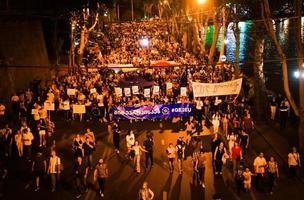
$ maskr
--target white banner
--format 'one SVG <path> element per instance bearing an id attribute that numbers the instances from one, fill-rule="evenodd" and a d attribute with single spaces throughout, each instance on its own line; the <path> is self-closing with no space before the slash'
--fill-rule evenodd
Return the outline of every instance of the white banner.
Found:
<path id="1" fill-rule="evenodd" d="M 124 88 L 124 92 L 125 96 L 129 97 L 130 95 L 131 97 L 131 89 L 129 88 Z"/>
<path id="2" fill-rule="evenodd" d="M 111 68 L 132 68 L 133 66 L 133 64 L 108 64 L 108 67 Z"/>
<path id="3" fill-rule="evenodd" d="M 239 94 L 241 89 L 242 83 L 242 78 L 231 81 L 230 81 L 219 83 L 204 83 L 192 82 L 193 92 L 193 94 L 195 98 L 198 97 L 215 96 L 228 95 L 235 95 Z"/>

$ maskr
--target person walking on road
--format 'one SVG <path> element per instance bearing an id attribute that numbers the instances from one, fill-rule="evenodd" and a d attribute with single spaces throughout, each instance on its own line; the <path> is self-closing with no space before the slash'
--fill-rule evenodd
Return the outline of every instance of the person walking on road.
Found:
<path id="1" fill-rule="evenodd" d="M 142 186 L 142 187 L 139 191 L 139 200 L 153 200 L 154 196 L 154 195 L 153 191 L 149 188 L 148 184 L 149 183 L 145 181 Z"/>
<path id="2" fill-rule="evenodd" d="M 286 125 L 286 123 L 288 116 L 289 109 L 286 105 L 285 102 L 282 102 L 279 108 L 280 114 L 280 128 L 281 130 L 285 129 Z"/>
<path id="3" fill-rule="evenodd" d="M 145 154 L 146 158 L 145 162 L 146 160 L 146 168 L 148 168 L 149 160 L 150 160 L 151 167 L 152 167 L 154 163 L 153 162 L 153 149 L 154 143 L 153 136 L 150 134 L 148 134 L 146 139 L 143 144 L 145 148 L 145 149 L 147 152 Z"/>
<path id="4" fill-rule="evenodd" d="M 51 156 L 49 160 L 48 174 L 50 174 L 51 180 L 51 184 L 52 192 L 55 192 L 57 184 L 60 178 L 61 168 L 60 170 L 61 160 L 56 154 L 56 151 L 52 150 L 51 152 Z"/>
<path id="5" fill-rule="evenodd" d="M 243 174 L 241 170 L 238 170 L 235 176 L 235 181 L 237 192 L 239 195 L 241 191 L 243 189 L 243 185 L 244 179 Z"/>
<path id="6" fill-rule="evenodd" d="M 241 134 L 239 138 L 239 144 L 242 150 L 243 156 L 244 158 L 247 154 L 247 152 L 249 144 L 249 135 L 243 130 L 242 129 Z"/>
<path id="7" fill-rule="evenodd" d="M 101 197 L 104 197 L 105 185 L 107 177 L 108 179 L 109 174 L 107 165 L 102 158 L 101 158 L 96 166 L 93 177 L 94 182 L 98 181 L 99 187 L 99 193 Z"/>
<path id="8" fill-rule="evenodd" d="M 263 188 L 262 185 L 264 179 L 265 173 L 265 169 L 267 165 L 266 158 L 265 160 L 264 155 L 261 151 L 259 155 L 259 156 L 256 157 L 253 163 L 254 168 L 256 176 L 256 185 L 257 189 L 261 189 L 260 190 Z"/>
<path id="9" fill-rule="evenodd" d="M 244 187 L 245 191 L 248 192 L 250 191 L 251 187 L 251 180 L 252 180 L 251 178 L 252 174 L 250 170 L 248 169 L 250 168 L 246 168 L 244 172 L 243 171 L 243 175 L 244 181 L 243 179 Z"/>
<path id="10" fill-rule="evenodd" d="M 90 169 L 93 169 L 93 154 L 95 147 L 92 143 L 88 137 L 87 138 L 86 136 L 85 141 L 82 146 L 83 150 L 84 160 L 86 164 L 86 166 L 90 167 Z"/>
<path id="11" fill-rule="evenodd" d="M 233 145 L 231 155 L 233 166 L 233 173 L 236 174 L 238 169 L 240 165 L 240 161 L 243 159 L 242 150 L 241 148 L 237 142 L 235 142 L 234 147 Z"/>
<path id="12" fill-rule="evenodd" d="M 120 150 L 120 136 L 121 132 L 120 128 L 117 123 L 114 123 L 113 126 L 112 130 L 113 136 L 113 142 L 116 153 L 119 154 Z"/>
<path id="13" fill-rule="evenodd" d="M 273 156 L 271 156 L 270 159 L 267 164 L 268 183 L 269 185 L 268 190 L 269 194 L 273 195 L 273 189 L 274 183 L 277 177 L 278 179 L 279 175 L 278 165 Z"/>
<path id="14" fill-rule="evenodd" d="M 215 170 L 215 175 L 222 174 L 223 158 L 225 153 L 226 156 L 227 154 L 227 152 L 223 142 L 221 142 L 218 147 L 217 146 L 214 154 Z"/>
<path id="15" fill-rule="evenodd" d="M 76 194 L 76 198 L 80 198 L 83 191 L 85 191 L 85 193 L 88 189 L 87 188 L 87 183 L 86 185 L 88 172 L 90 167 L 86 166 L 81 157 L 77 157 L 74 168 L 75 182 Z"/>
<path id="16" fill-rule="evenodd" d="M 177 156 L 178 166 L 179 174 L 182 174 L 183 169 L 182 164 L 183 166 L 184 154 L 184 150 L 181 144 L 177 144 L 176 146 L 176 150 Z"/>
<path id="17" fill-rule="evenodd" d="M 297 170 L 301 165 L 299 152 L 298 154 L 296 147 L 293 147 L 291 152 L 288 155 L 288 164 L 290 176 L 291 178 L 295 178 L 297 174 Z"/>
<path id="18" fill-rule="evenodd" d="M 137 141 L 135 141 L 135 143 L 133 147 L 132 148 L 133 152 L 134 150 L 134 161 L 135 171 L 139 174 L 141 172 L 140 161 L 141 156 L 142 152 L 146 152 L 147 154 L 148 150 L 147 152 L 141 145 L 140 146 L 138 141 Z"/>
<path id="19" fill-rule="evenodd" d="M 127 158 L 132 159 L 131 153 L 132 147 L 135 143 L 135 136 L 132 130 L 128 133 L 130 134 L 127 134 L 126 139 L 127 153 L 126 157 L 129 157 Z"/>
<path id="20" fill-rule="evenodd" d="M 29 131 L 27 130 L 29 129 L 23 129 L 23 133 L 22 138 L 23 142 L 23 146 L 26 153 L 26 159 L 30 161 L 31 159 L 32 145 L 32 141 L 34 138 L 33 134 Z"/>
<path id="21" fill-rule="evenodd" d="M 173 163 L 176 156 L 176 149 L 173 145 L 173 143 L 170 143 L 167 149 L 166 150 L 167 155 L 168 157 L 169 163 L 169 167 L 170 173 L 173 173 L 174 168 L 174 164 Z"/>
<path id="22" fill-rule="evenodd" d="M 33 160 L 32 165 L 32 169 L 33 175 L 34 173 L 36 187 L 34 191 L 38 191 L 40 188 L 40 181 L 43 176 L 47 171 L 47 163 L 45 158 L 41 150 L 37 152 Z"/>
<path id="23" fill-rule="evenodd" d="M 207 160 L 206 155 L 204 151 L 200 151 L 196 158 L 197 159 L 195 163 L 196 164 L 195 166 L 195 170 L 196 170 L 198 174 L 197 179 L 198 177 L 198 182 L 204 189 L 205 187 L 204 177 L 205 173 L 206 161 Z"/>
<path id="24" fill-rule="evenodd" d="M 19 158 L 20 157 L 24 156 L 23 155 L 23 142 L 22 137 L 22 133 L 19 129 L 19 131 L 16 132 L 18 133 L 14 136 L 15 138 L 15 142 L 17 149 Z"/>
<path id="25" fill-rule="evenodd" d="M 277 107 L 277 102 L 275 97 L 273 97 L 270 103 L 271 118 L 272 120 L 276 120 L 275 119 Z"/>

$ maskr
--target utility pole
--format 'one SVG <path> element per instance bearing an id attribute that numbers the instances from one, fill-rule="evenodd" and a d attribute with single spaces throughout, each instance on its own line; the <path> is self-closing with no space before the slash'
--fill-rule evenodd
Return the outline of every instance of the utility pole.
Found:
<path id="1" fill-rule="evenodd" d="M 134 19 L 134 4 L 133 6 L 134 2 L 133 1 L 135 0 L 131 0 L 131 10 L 132 22 Z"/>

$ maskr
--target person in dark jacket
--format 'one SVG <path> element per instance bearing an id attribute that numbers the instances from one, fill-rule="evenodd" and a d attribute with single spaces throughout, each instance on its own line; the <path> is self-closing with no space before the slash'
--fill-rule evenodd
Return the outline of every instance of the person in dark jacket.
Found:
<path id="1" fill-rule="evenodd" d="M 40 188 L 40 181 L 42 177 L 46 174 L 47 168 L 47 164 L 46 159 L 42 152 L 42 150 L 39 150 L 35 156 L 33 161 L 32 164 L 32 171 L 34 175 L 35 179 L 36 186 L 35 191 L 38 191 Z"/>
<path id="2" fill-rule="evenodd" d="M 113 126 L 112 130 L 113 134 L 113 142 L 115 149 L 116 153 L 119 153 L 120 147 L 120 135 L 121 131 L 120 128 L 117 123 L 114 123 Z"/>
<path id="3" fill-rule="evenodd" d="M 75 183 L 76 189 L 77 195 L 76 193 L 76 198 L 80 198 L 83 191 L 86 192 L 88 191 L 86 182 L 88 173 L 88 168 L 83 161 L 81 157 L 77 157 L 77 159 L 74 167 Z"/>
<path id="4" fill-rule="evenodd" d="M 148 168 L 148 165 L 150 159 L 151 167 L 153 166 L 153 149 L 154 143 L 153 136 L 150 134 L 148 134 L 146 139 L 143 144 L 145 148 L 145 150 L 148 152 L 145 152 L 146 158 L 146 168 Z"/>

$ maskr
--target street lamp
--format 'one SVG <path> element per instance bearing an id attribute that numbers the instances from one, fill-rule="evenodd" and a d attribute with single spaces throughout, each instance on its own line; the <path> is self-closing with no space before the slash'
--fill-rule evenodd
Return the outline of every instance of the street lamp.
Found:
<path id="1" fill-rule="evenodd" d="M 198 4 L 204 4 L 206 1 L 207 0 L 196 0 Z"/>

